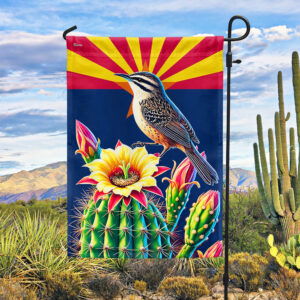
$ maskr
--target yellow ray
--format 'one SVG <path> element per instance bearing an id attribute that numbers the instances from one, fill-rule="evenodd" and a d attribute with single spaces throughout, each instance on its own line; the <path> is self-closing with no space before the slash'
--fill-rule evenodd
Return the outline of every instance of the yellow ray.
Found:
<path id="1" fill-rule="evenodd" d="M 73 72 L 80 74 L 89 76 L 102 79 L 107 80 L 114 82 L 128 82 L 124 78 L 114 75 L 114 72 L 111 71 L 93 62 L 70 50 L 67 50 L 67 70 Z"/>
<path id="2" fill-rule="evenodd" d="M 156 75 L 160 77 L 162 75 L 170 68 L 189 52 L 192 49 L 204 39 L 206 37 L 183 37 L 177 45 L 166 61 L 164 63 Z"/>
<path id="3" fill-rule="evenodd" d="M 153 72 L 153 70 L 157 61 L 158 57 L 164 43 L 165 39 L 165 37 L 154 37 L 152 40 L 152 44 L 151 48 L 149 66 L 149 72 Z"/>
<path id="4" fill-rule="evenodd" d="M 94 45 L 102 51 L 118 65 L 125 71 L 129 74 L 133 73 L 133 71 L 129 65 L 116 47 L 113 43 L 109 37 L 87 37 Z"/>
<path id="5" fill-rule="evenodd" d="M 143 67 L 142 58 L 140 47 L 139 38 L 131 37 L 127 37 L 126 39 L 130 48 L 132 54 L 138 69 L 138 71 L 142 71 Z"/>
<path id="6" fill-rule="evenodd" d="M 187 68 L 182 70 L 175 74 L 165 79 L 164 78 L 164 82 L 176 82 L 194 78 L 203 76 L 211 74 L 222 71 L 223 69 L 222 52 L 224 51 L 220 51 L 198 62 Z"/>

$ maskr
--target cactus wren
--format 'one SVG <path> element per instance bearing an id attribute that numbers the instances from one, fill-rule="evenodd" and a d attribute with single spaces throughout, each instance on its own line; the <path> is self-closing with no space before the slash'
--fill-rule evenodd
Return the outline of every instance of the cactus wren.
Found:
<path id="1" fill-rule="evenodd" d="M 149 72 L 136 72 L 130 75 L 126 74 L 114 74 L 126 79 L 129 83 L 133 92 L 133 115 L 138 126 L 144 134 L 154 141 L 154 143 L 143 143 L 139 142 L 135 144 L 159 144 L 163 146 L 163 150 L 161 156 L 171 148 L 177 148 L 184 152 L 191 161 L 196 169 L 199 175 L 207 184 L 212 185 L 218 182 L 218 176 L 215 170 L 199 152 L 194 144 L 199 144 L 199 141 L 194 130 L 189 122 L 179 109 L 171 100 L 166 93 L 162 83 L 158 76 Z"/>

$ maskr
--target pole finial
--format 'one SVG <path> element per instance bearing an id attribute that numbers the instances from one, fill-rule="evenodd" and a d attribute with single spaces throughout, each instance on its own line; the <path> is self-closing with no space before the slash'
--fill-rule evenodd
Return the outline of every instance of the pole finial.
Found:
<path id="1" fill-rule="evenodd" d="M 62 35 L 65 40 L 66 40 L 66 35 L 71 32 L 77 29 L 77 26 L 75 25 L 65 30 Z"/>

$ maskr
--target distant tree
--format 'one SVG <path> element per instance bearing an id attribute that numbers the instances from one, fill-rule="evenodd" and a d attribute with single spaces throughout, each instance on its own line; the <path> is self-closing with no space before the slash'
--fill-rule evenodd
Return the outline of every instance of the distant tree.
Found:
<path id="1" fill-rule="evenodd" d="M 35 204 L 37 201 L 37 199 L 35 198 L 31 198 L 27 203 L 27 205 L 31 206 Z"/>
<path id="2" fill-rule="evenodd" d="M 62 198 L 64 197 L 58 197 L 55 204 L 52 205 L 52 208 L 57 210 L 57 211 L 62 213 L 66 211 L 67 209 L 67 199 L 66 197 Z"/>
<path id="3" fill-rule="evenodd" d="M 18 200 L 15 202 L 17 205 L 26 206 L 26 202 L 23 200 Z"/>

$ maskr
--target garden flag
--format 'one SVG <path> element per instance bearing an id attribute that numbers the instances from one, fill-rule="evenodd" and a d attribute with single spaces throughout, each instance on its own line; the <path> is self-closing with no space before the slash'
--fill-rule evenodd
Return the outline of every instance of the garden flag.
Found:
<path id="1" fill-rule="evenodd" d="M 69 255 L 90 258 L 166 258 L 217 257 L 222 255 L 221 193 L 222 189 L 222 139 L 223 37 L 166 37 L 143 38 L 89 37 L 67 36 L 68 133 L 68 215 L 69 229 L 68 234 Z"/>

